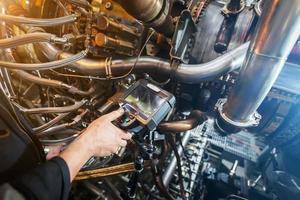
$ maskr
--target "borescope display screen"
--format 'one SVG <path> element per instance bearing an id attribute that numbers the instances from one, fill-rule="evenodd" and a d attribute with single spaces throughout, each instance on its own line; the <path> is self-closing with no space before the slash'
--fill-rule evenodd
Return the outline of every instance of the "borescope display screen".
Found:
<path id="1" fill-rule="evenodd" d="M 160 96 L 150 89 L 141 85 L 136 88 L 125 98 L 125 102 L 129 103 L 132 106 L 140 112 L 147 117 L 149 117 L 161 107 L 165 100 L 165 99 Z"/>

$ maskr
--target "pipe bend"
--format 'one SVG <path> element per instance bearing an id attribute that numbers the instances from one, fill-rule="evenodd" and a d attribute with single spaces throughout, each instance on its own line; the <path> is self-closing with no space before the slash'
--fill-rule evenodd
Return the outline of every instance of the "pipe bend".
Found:
<path id="1" fill-rule="evenodd" d="M 235 70 L 239 68 L 243 63 L 249 46 L 249 41 L 239 47 L 226 53 L 219 57 L 209 62 L 200 64 L 180 64 L 178 68 L 175 73 L 175 76 L 178 81 L 189 83 L 198 83 L 202 81 L 209 81 L 219 77 L 227 73 Z"/>
<path id="2" fill-rule="evenodd" d="M 157 129 L 162 132 L 174 133 L 185 132 L 187 131 L 195 128 L 202 123 L 207 120 L 207 118 L 206 114 L 198 110 L 193 110 L 187 118 L 187 119 L 171 121 L 163 122 L 158 125 Z"/>
<path id="3" fill-rule="evenodd" d="M 149 73 L 161 76 L 170 77 L 172 70 L 170 63 L 166 60 L 149 57 L 140 57 L 137 63 L 136 58 L 132 58 L 119 60 L 112 60 L 110 64 L 104 61 L 106 60 L 98 60 L 85 58 L 72 63 L 69 66 L 74 69 L 83 74 L 89 75 L 106 76 L 106 66 L 110 67 L 113 76 L 119 76 L 125 74 L 133 67 L 134 67 L 133 73 Z M 191 65 L 189 64 L 182 64 L 174 71 L 176 80 L 187 83 L 198 83 L 202 81 L 207 81 L 215 79 L 224 74 L 232 71 L 240 67 L 244 61 L 249 44 L 248 42 L 239 47 L 207 63 Z M 35 46 L 48 60 L 66 59 L 74 55 L 73 54 L 62 52 L 52 45 L 47 43 L 40 43 Z M 134 68 L 135 62 L 136 66 Z"/>

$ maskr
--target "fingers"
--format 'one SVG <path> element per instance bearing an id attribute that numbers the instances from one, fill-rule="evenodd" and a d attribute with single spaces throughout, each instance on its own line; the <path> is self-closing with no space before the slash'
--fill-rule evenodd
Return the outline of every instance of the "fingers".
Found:
<path id="1" fill-rule="evenodd" d="M 123 132 L 121 133 L 120 134 L 121 139 L 126 140 L 130 140 L 132 138 L 132 134 Z"/>
<path id="2" fill-rule="evenodd" d="M 121 147 L 126 147 L 127 143 L 127 141 L 125 140 L 121 140 L 120 139 L 119 144 Z"/>
<path id="3" fill-rule="evenodd" d="M 107 120 L 112 121 L 120 117 L 124 114 L 124 110 L 123 109 L 119 109 L 117 110 L 116 110 L 108 114 L 104 115 L 104 116 Z"/>

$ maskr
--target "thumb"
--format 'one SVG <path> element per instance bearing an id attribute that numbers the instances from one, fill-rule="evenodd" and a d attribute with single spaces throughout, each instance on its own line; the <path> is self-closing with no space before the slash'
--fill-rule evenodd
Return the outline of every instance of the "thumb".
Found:
<path id="1" fill-rule="evenodd" d="M 109 120 L 110 121 L 112 121 L 120 117 L 124 114 L 124 110 L 121 108 L 117 110 L 110 113 L 106 115 L 105 114 L 105 118 Z"/>

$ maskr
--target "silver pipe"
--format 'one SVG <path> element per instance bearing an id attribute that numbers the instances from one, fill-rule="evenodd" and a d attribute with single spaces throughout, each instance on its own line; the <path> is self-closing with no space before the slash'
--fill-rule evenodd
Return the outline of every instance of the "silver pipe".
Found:
<path id="1" fill-rule="evenodd" d="M 179 65 L 178 69 L 176 70 L 175 75 L 176 80 L 187 83 L 198 83 L 202 81 L 208 81 L 213 80 L 227 73 L 235 70 L 239 68 L 242 64 L 246 56 L 246 53 L 249 46 L 249 42 L 248 42 L 235 49 L 230 51 L 215 59 L 206 63 L 200 64 L 183 64 Z"/>
<path id="2" fill-rule="evenodd" d="M 71 113 L 63 113 L 61 114 L 60 114 L 50 121 L 38 127 L 34 128 L 33 129 L 34 132 L 37 133 L 38 133 L 47 129 L 47 128 L 51 127 L 59 122 L 63 119 L 68 115 Z"/>
<path id="3" fill-rule="evenodd" d="M 86 110 L 74 117 L 71 122 L 68 122 L 57 125 L 49 128 L 43 131 L 36 134 L 37 137 L 43 137 L 48 136 L 59 133 L 61 131 L 70 128 L 70 127 L 75 125 L 82 120 L 82 119 L 88 112 L 87 108 Z"/>
<path id="4" fill-rule="evenodd" d="M 75 22 L 77 20 L 77 16 L 75 15 L 71 15 L 55 18 L 48 19 L 38 18 L 30 18 L 17 16 L 2 14 L 0 14 L 0 21 L 4 21 L 8 23 L 15 24 L 26 24 L 30 26 L 45 27 L 50 27 L 54 26 L 63 25 L 69 23 Z"/>
<path id="5" fill-rule="evenodd" d="M 0 41 L 0 48 L 2 49 L 9 48 L 13 48 L 18 46 L 27 44 L 31 43 L 44 42 L 52 42 L 57 43 L 55 42 L 64 43 L 68 42 L 67 38 L 59 38 L 52 34 L 46 33 L 30 33 L 28 34 L 27 34 L 16 36 L 12 38 L 2 39 Z"/>
<path id="6" fill-rule="evenodd" d="M 61 81 L 50 79 L 42 78 L 31 74 L 25 71 L 21 70 L 11 70 L 14 74 L 26 80 L 36 84 L 45 85 L 51 87 L 59 88 L 61 89 L 65 89 L 72 94 L 76 94 L 84 96 L 87 96 L 91 94 L 96 90 L 94 89 L 96 88 L 92 87 L 87 91 L 83 91 L 74 86 L 70 85 L 67 84 Z"/>
<path id="7" fill-rule="evenodd" d="M 228 98 L 227 102 L 219 105 L 220 121 L 217 123 L 222 126 L 221 129 L 227 129 L 225 125 L 229 125 L 228 130 L 231 126 L 236 127 L 247 127 L 255 125 L 259 122 L 259 117 L 255 112 L 267 95 L 280 73 L 289 55 L 299 36 L 300 24 L 300 0 L 267 0 L 264 4 L 264 10 L 258 23 L 257 28 L 251 42 L 244 65 L 240 72 L 237 83 Z"/>
<path id="8" fill-rule="evenodd" d="M 83 74 L 90 75 L 108 77 L 107 68 L 111 69 L 111 75 L 114 77 L 126 74 L 133 66 L 134 68 L 133 73 L 149 73 L 158 76 L 163 76 L 168 77 L 173 74 L 178 81 L 190 83 L 198 83 L 202 81 L 212 80 L 226 73 L 233 71 L 241 66 L 245 57 L 249 43 L 247 43 L 225 54 L 214 60 L 207 63 L 192 65 L 182 64 L 178 66 L 178 68 L 173 71 L 168 61 L 162 59 L 149 57 L 140 57 L 136 63 L 136 58 L 117 60 L 112 60 L 111 62 L 107 62 L 104 60 L 86 59 L 82 59 L 69 65 L 73 69 Z M 40 51 L 49 60 L 66 59 L 73 55 L 73 54 L 62 52 L 49 43 L 39 43 L 35 44 L 36 50 Z"/>
<path id="9" fill-rule="evenodd" d="M 61 81 L 49 79 L 39 77 L 31 74 L 25 71 L 21 70 L 11 70 L 15 75 L 21 78 L 29 81 L 33 83 L 38 83 L 36 84 L 44 85 L 57 88 L 66 89 L 70 89 L 72 86 L 69 85 L 64 83 Z"/>
<path id="10" fill-rule="evenodd" d="M 61 107 L 52 107 L 34 108 L 30 108 L 32 109 L 25 108 L 15 102 L 11 102 L 22 112 L 28 114 L 41 114 L 48 113 L 46 114 L 57 113 L 65 113 L 75 111 L 79 109 L 81 107 L 86 103 L 87 103 L 87 100 L 81 100 L 83 101 L 75 102 L 73 105 Z"/>
<path id="11" fill-rule="evenodd" d="M 171 161 L 162 177 L 163 181 L 163 184 L 166 186 L 168 186 L 173 176 L 176 169 L 177 163 L 176 157 L 174 156 Z M 185 132 L 183 137 L 182 140 L 182 146 L 185 147 L 190 139 L 192 134 L 191 131 L 186 131 L 188 132 Z M 178 148 L 177 146 L 179 156 L 182 156 L 183 152 L 183 149 L 180 144 Z"/>
<path id="12" fill-rule="evenodd" d="M 173 35 L 175 27 L 173 23 L 170 11 L 172 6 L 172 4 L 171 6 L 172 1 L 166 0 L 142 0 L 144 1 L 138 0 L 119 0 L 120 5 L 127 11 L 130 15 L 146 24 L 151 27 L 152 27 L 158 32 L 162 33 L 168 37 L 170 37 Z"/>
<path id="13" fill-rule="evenodd" d="M 2 61 L 0 61 L 0 66 L 3 67 L 10 69 L 27 70 L 31 71 L 36 70 L 43 70 L 54 69 L 62 67 L 70 64 L 82 59 L 83 58 L 87 55 L 88 51 L 89 50 L 85 50 L 80 52 L 65 59 L 59 60 L 56 59 L 53 61 L 45 63 L 36 63 L 32 64 L 24 63 L 17 63 Z"/>

